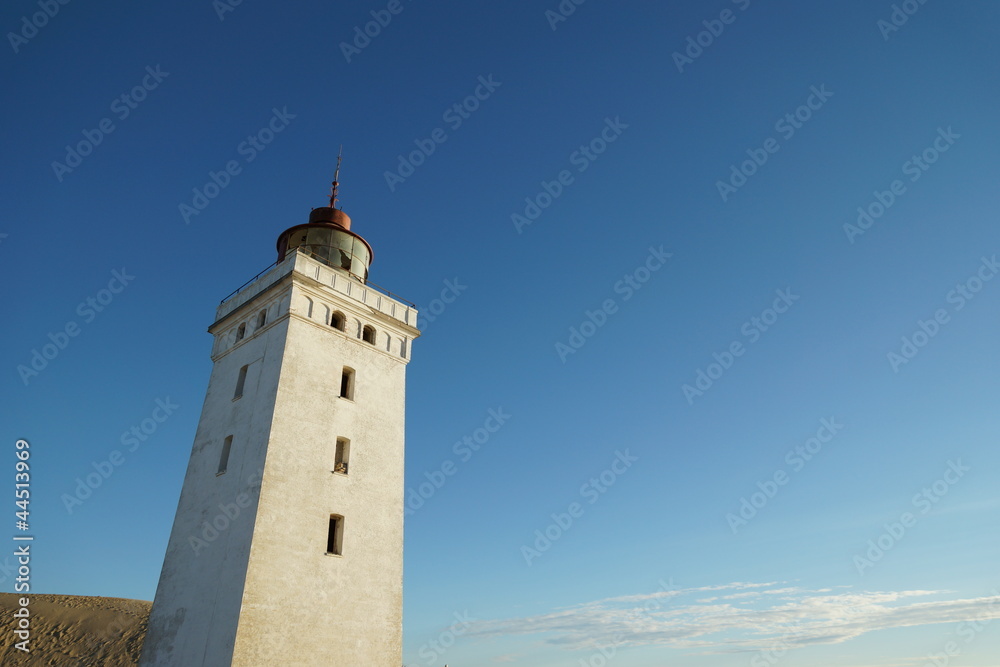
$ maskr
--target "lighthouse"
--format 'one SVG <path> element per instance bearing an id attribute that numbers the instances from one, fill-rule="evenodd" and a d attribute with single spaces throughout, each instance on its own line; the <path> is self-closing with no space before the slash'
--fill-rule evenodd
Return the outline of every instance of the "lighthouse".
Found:
<path id="1" fill-rule="evenodd" d="M 305 222 L 288 228 L 277 237 L 277 262 L 221 302 L 210 327 L 213 366 L 151 612 L 141 662 L 143 666 L 198 667 L 288 665 L 399 667 L 401 660 L 403 546 L 405 371 L 418 330 L 415 307 L 368 282 L 373 249 L 352 227 L 352 220 L 337 204 L 339 182 L 334 180 L 329 205 L 313 209 Z"/>

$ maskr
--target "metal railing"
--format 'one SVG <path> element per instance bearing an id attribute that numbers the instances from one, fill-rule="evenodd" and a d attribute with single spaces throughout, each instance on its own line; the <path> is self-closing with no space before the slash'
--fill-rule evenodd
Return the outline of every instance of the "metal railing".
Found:
<path id="1" fill-rule="evenodd" d="M 265 274 L 270 271 L 278 265 L 281 261 L 275 261 L 221 300 L 220 305 L 230 300 L 239 294 Z M 365 287 L 372 288 L 376 291 L 391 298 L 401 302 L 405 305 L 415 309 L 416 305 L 412 302 L 380 286 L 369 281 L 362 282 L 358 282 Z M 301 247 L 289 251 L 289 253 L 297 252 L 314 259 L 320 261 L 316 255 L 310 251 Z M 326 266 L 331 266 L 325 262 L 320 262 Z M 335 271 L 339 271 L 334 267 L 329 267 Z M 289 258 L 287 253 L 284 259 Z"/>
<path id="2" fill-rule="evenodd" d="M 220 305 L 226 302 L 237 295 L 263 275 L 275 267 L 280 262 L 275 261 L 228 295 L 220 301 Z"/>

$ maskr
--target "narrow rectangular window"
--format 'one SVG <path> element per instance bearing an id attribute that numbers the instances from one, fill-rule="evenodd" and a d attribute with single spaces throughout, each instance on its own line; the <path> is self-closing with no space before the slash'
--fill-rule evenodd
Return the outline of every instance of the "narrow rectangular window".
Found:
<path id="1" fill-rule="evenodd" d="M 329 521 L 327 547 L 326 554 L 331 555 L 342 555 L 343 526 L 344 520 L 342 516 L 336 515 L 330 515 Z"/>
<path id="2" fill-rule="evenodd" d="M 344 367 L 342 373 L 340 397 L 353 400 L 354 396 L 354 385 L 355 371 L 347 367 Z"/>
<path id="3" fill-rule="evenodd" d="M 347 474 L 350 454 L 350 441 L 345 438 L 337 438 L 336 442 L 334 468 L 333 472 L 338 473 Z"/>
<path id="4" fill-rule="evenodd" d="M 243 393 L 248 369 L 248 365 L 245 365 L 240 369 L 237 383 L 236 388 L 234 395 L 234 400 L 242 397 Z"/>
<path id="5" fill-rule="evenodd" d="M 233 436 L 231 435 L 226 437 L 222 449 L 217 475 L 223 475 L 227 470 L 228 462 L 231 450 Z"/>

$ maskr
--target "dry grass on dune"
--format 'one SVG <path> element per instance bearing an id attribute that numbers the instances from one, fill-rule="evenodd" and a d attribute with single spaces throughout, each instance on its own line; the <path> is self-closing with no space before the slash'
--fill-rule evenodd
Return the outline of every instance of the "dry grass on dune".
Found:
<path id="1" fill-rule="evenodd" d="M 137 665 L 147 624 L 151 603 L 146 601 L 102 597 L 30 594 L 30 653 L 25 653 L 15 648 L 17 620 L 13 615 L 19 608 L 18 599 L 24 595 L 0 592 L 0 666 L 63 667 L 133 667 Z"/>

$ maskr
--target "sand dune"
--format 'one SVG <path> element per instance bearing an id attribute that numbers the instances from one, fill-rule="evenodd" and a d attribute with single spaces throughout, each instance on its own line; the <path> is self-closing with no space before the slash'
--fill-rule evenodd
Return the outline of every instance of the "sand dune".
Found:
<path id="1" fill-rule="evenodd" d="M 22 595 L 0 592 L 0 666 L 73 667 L 133 667 L 137 665 L 147 624 L 151 603 L 146 601 L 100 597 L 32 594 L 30 598 L 30 653 L 26 654 L 13 646 L 18 639 L 14 634 L 17 624 L 13 614 L 19 608 L 18 599 Z"/>

